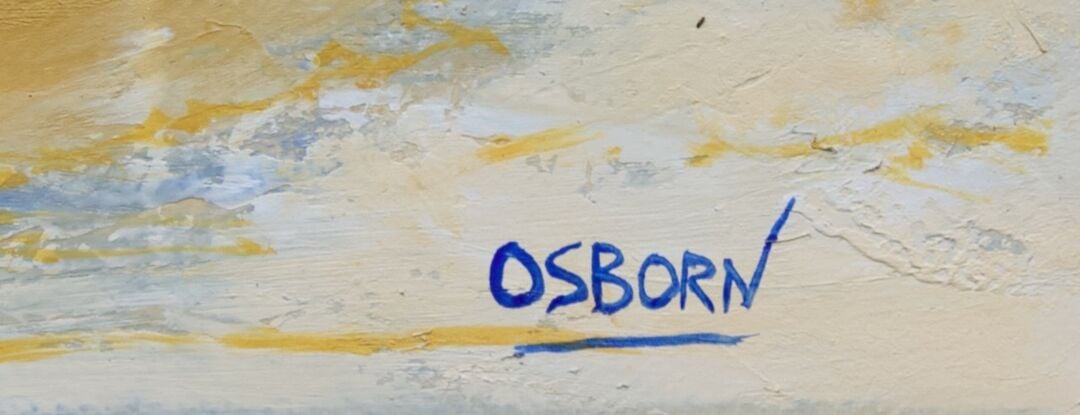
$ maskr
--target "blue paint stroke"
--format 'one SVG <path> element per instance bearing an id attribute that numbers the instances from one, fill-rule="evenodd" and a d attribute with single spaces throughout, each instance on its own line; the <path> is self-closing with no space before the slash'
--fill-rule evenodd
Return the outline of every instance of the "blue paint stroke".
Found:
<path id="1" fill-rule="evenodd" d="M 638 348 L 667 347 L 693 345 L 712 345 L 733 346 L 754 335 L 733 336 L 716 333 L 686 333 L 673 335 L 653 336 L 598 337 L 566 342 L 542 343 L 519 345 L 515 346 L 515 356 L 521 356 L 532 353 L 564 353 L 597 348 Z"/>

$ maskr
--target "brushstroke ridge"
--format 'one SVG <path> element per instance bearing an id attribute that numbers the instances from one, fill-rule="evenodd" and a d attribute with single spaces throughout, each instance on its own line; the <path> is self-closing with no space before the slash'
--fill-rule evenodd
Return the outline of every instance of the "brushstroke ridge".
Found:
<path id="1" fill-rule="evenodd" d="M 532 353 L 563 353 L 593 349 L 645 348 L 682 346 L 693 345 L 710 345 L 733 346 L 738 344 L 752 335 L 733 336 L 716 333 L 687 333 L 674 335 L 654 336 L 597 337 L 567 342 L 541 343 L 517 345 L 515 349 L 517 355 L 521 356 Z"/>
<path id="2" fill-rule="evenodd" d="M 979 199 L 965 193 L 912 178 L 911 172 L 925 169 L 928 160 L 948 151 L 955 146 L 971 148 L 994 144 L 999 144 L 1015 153 L 1044 155 L 1049 150 L 1047 134 L 1027 126 L 1003 127 L 971 127 L 948 121 L 939 114 L 937 109 L 920 111 L 882 122 L 869 127 L 844 133 L 815 137 L 808 142 L 773 145 L 761 145 L 731 142 L 725 139 L 717 132 L 707 130 L 703 125 L 699 127 L 708 138 L 705 142 L 691 145 L 691 156 L 686 165 L 693 167 L 704 167 L 712 165 L 716 160 L 730 153 L 751 157 L 782 159 L 808 157 L 823 153 L 834 153 L 843 149 L 911 140 L 905 154 L 888 157 L 875 171 L 886 178 L 900 184 L 945 192 L 971 200 Z"/>

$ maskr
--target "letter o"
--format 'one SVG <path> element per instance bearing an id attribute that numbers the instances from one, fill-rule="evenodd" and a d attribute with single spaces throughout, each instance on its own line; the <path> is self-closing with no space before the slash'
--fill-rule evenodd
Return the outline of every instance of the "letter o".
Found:
<path id="1" fill-rule="evenodd" d="M 542 272 L 538 264 L 532 256 L 515 242 L 511 241 L 503 245 L 495 252 L 490 266 L 489 285 L 491 293 L 497 303 L 506 308 L 518 308 L 525 307 L 539 300 L 544 295 L 544 285 Z M 503 285 L 505 264 L 511 258 L 516 260 L 523 265 L 530 275 L 532 284 L 528 292 L 515 295 L 510 293 Z"/>
<path id="2" fill-rule="evenodd" d="M 661 255 L 655 253 L 648 256 L 642 264 L 638 274 L 639 296 L 641 302 L 647 309 L 657 309 L 662 308 L 670 302 L 679 291 L 680 283 L 673 264 L 667 259 Z M 646 292 L 645 285 L 647 270 L 653 266 L 660 266 L 667 270 L 671 280 L 669 287 L 658 297 L 654 298 L 650 297 Z"/>

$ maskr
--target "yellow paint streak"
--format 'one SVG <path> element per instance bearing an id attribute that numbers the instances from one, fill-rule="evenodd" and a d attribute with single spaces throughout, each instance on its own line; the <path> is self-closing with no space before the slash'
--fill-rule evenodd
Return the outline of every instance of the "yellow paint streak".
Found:
<path id="1" fill-rule="evenodd" d="M 40 263 L 50 264 L 65 260 L 132 256 L 163 253 L 197 253 L 239 256 L 270 255 L 274 253 L 273 249 L 245 238 L 235 238 L 233 245 L 215 246 L 203 246 L 185 245 L 106 249 L 55 249 L 46 247 L 48 240 L 41 228 L 36 227 L 17 232 L 0 240 L 0 255 L 18 257 Z M 236 212 L 217 208 L 200 199 L 187 199 L 162 206 L 157 209 L 123 218 L 115 225 L 94 231 L 108 235 L 120 228 L 135 226 L 154 225 L 217 228 L 244 226 L 248 223 L 242 218 L 235 216 Z M 15 214 L 0 210 L 0 224 L 11 223 L 16 218 Z"/>
<path id="2" fill-rule="evenodd" d="M 97 258 L 135 256 L 151 254 L 180 253 L 198 254 L 199 253 L 238 256 L 266 255 L 274 253 L 272 249 L 245 238 L 237 238 L 233 245 L 221 246 L 195 246 L 191 245 L 157 246 L 133 248 L 99 249 L 68 249 L 64 250 L 46 249 L 37 249 L 31 258 L 36 262 L 45 263 L 55 263 L 62 260 L 73 260 Z"/>
<path id="3" fill-rule="evenodd" d="M 907 154 L 901 156 L 897 156 L 890 159 L 890 168 L 905 169 L 922 169 L 925 165 L 925 161 L 933 155 L 928 147 L 925 139 L 919 139 L 909 145 Z"/>
<path id="4" fill-rule="evenodd" d="M 75 172 L 87 166 L 109 165 L 115 162 L 114 156 L 121 148 L 138 143 L 162 145 L 175 145 L 178 141 L 163 132 L 172 130 L 192 134 L 205 130 L 215 121 L 264 111 L 279 103 L 290 100 L 314 100 L 325 80 L 354 79 L 358 88 L 373 88 L 381 85 L 393 75 L 410 68 L 438 53 L 453 49 L 483 46 L 500 55 L 507 55 L 509 51 L 490 30 L 466 27 L 450 21 L 436 21 L 423 16 L 416 11 L 414 1 L 405 1 L 401 21 L 406 28 L 426 27 L 443 33 L 447 38 L 418 51 L 399 54 L 368 55 L 351 51 L 336 41 L 330 41 L 315 55 L 315 69 L 307 78 L 288 90 L 264 99 L 231 103 L 210 103 L 197 100 L 187 100 L 185 112 L 172 118 L 159 108 L 152 108 L 146 120 L 121 134 L 86 146 L 71 148 L 42 148 L 37 156 L 25 156 L 0 152 L 0 163 L 15 165 L 28 163 L 35 174 L 54 171 Z M 25 185 L 27 178 L 13 171 L 0 170 L 0 190 Z"/>
<path id="5" fill-rule="evenodd" d="M 64 260 L 131 256 L 160 253 L 204 253 L 237 256 L 267 255 L 274 253 L 272 249 L 245 238 L 236 238 L 234 245 L 218 246 L 193 246 L 189 245 L 107 249 L 55 249 L 42 247 L 45 241 L 44 232 L 41 228 L 33 228 L 21 231 L 0 240 L 0 254 L 7 256 L 19 257 L 41 263 L 51 264 Z"/>
<path id="6" fill-rule="evenodd" d="M 765 146 L 733 143 L 714 135 L 704 143 L 691 145 L 692 155 L 687 164 L 693 167 L 703 167 L 711 165 L 718 158 L 728 153 L 734 153 L 745 156 L 758 157 L 764 156 L 775 158 L 789 158 L 808 155 L 815 151 L 812 147 L 799 143 L 774 146 Z"/>
<path id="7" fill-rule="evenodd" d="M 0 253 L 6 256 L 21 257 L 27 259 L 32 259 L 37 254 L 43 240 L 44 231 L 40 228 L 35 227 L 17 232 L 0 240 Z"/>
<path id="8" fill-rule="evenodd" d="M 166 127 L 170 121 L 169 117 L 160 110 L 154 109 L 148 115 L 144 121 L 126 132 L 108 139 L 98 141 L 91 145 L 67 149 L 51 148 L 43 148 L 37 158 L 8 157 L 0 156 L 0 161 L 7 162 L 15 161 L 28 162 L 32 165 L 32 171 L 36 174 L 53 171 L 70 172 L 76 171 L 84 166 L 107 165 L 114 163 L 112 154 L 119 149 L 137 143 L 164 145 L 171 145 L 175 143 L 166 138 L 160 139 L 156 137 L 157 132 Z"/>
<path id="9" fill-rule="evenodd" d="M 523 344 L 571 342 L 591 337 L 581 332 L 547 327 L 474 325 L 438 327 L 410 333 L 380 333 L 350 332 L 336 333 L 302 332 L 287 333 L 275 328 L 264 327 L 236 332 L 217 337 L 206 335 L 146 332 L 74 333 L 41 334 L 20 338 L 0 340 L 0 363 L 33 361 L 72 353 L 134 346 L 146 343 L 170 346 L 204 343 L 214 343 L 234 349 L 256 349 L 290 353 L 339 353 L 365 356 L 388 351 L 427 351 L 445 348 L 469 347 L 513 346 Z M 630 351 L 614 349 L 596 349 L 603 352 L 626 353 Z"/>
<path id="10" fill-rule="evenodd" d="M 28 178 L 23 174 L 10 168 L 0 167 L 0 190 L 20 187 L 28 183 Z"/>
<path id="11" fill-rule="evenodd" d="M 719 158 L 729 153 L 752 157 L 789 158 L 812 156 L 821 152 L 868 145 L 876 145 L 905 140 L 912 140 L 906 154 L 889 158 L 881 170 L 884 176 L 899 183 L 930 189 L 945 191 L 970 199 L 974 196 L 930 184 L 919 182 L 911 178 L 909 172 L 925 168 L 928 160 L 936 156 L 931 141 L 945 144 L 949 146 L 957 145 L 972 148 L 986 145 L 999 144 L 1016 153 L 1034 153 L 1043 156 L 1049 149 L 1046 133 L 1023 126 L 1010 128 L 986 127 L 972 128 L 951 123 L 939 116 L 936 110 L 925 110 L 882 122 L 867 128 L 840 134 L 818 137 L 807 143 L 785 144 L 773 146 L 733 143 L 722 138 L 718 133 L 707 131 L 704 125 L 700 126 L 707 138 L 705 142 L 691 145 L 691 157 L 686 164 L 696 167 L 709 166 Z"/>
<path id="12" fill-rule="evenodd" d="M 13 224 L 18 217 L 19 216 L 14 213 L 0 208 L 0 225 L 8 225 Z"/>
<path id="13" fill-rule="evenodd" d="M 21 338 L 0 340 L 0 363 L 15 362 L 26 362 L 61 356 L 69 353 L 106 348 L 129 347 L 139 343 L 154 343 L 172 346 L 197 342 L 195 337 L 188 335 L 179 335 L 143 332 L 133 332 L 131 333 L 115 333 L 100 335 L 83 333 L 43 334 Z"/>
<path id="14" fill-rule="evenodd" d="M 269 108 L 276 101 L 269 99 L 248 102 L 236 103 L 214 104 L 193 100 L 186 102 L 186 113 L 167 124 L 165 128 L 191 133 L 198 133 L 210 126 L 212 122 L 218 119 L 260 112 Z"/>
<path id="15" fill-rule="evenodd" d="M 847 147 L 870 144 L 876 144 L 898 140 L 910 134 L 917 134 L 920 130 L 924 130 L 929 126 L 929 121 L 923 112 L 915 115 L 901 117 L 891 120 L 885 121 L 871 127 L 850 132 L 818 138 L 816 142 L 825 147 Z"/>
<path id="16" fill-rule="evenodd" d="M 552 128 L 533 133 L 515 137 L 503 134 L 496 135 L 489 138 L 489 142 L 476 151 L 476 155 L 483 160 L 493 163 L 554 150 L 572 147 L 587 141 L 597 138 L 599 134 L 585 135 L 583 128 L 579 126 Z"/>
<path id="17" fill-rule="evenodd" d="M 706 167 L 712 165 L 717 159 L 734 150 L 732 144 L 718 136 L 711 136 L 705 143 L 695 144 L 691 144 L 691 157 L 686 164 L 692 167 Z"/>
<path id="18" fill-rule="evenodd" d="M 842 0 L 844 8 L 845 17 L 851 21 L 860 22 L 875 20 L 879 20 L 884 17 L 886 5 L 883 0 Z"/>
<path id="19" fill-rule="evenodd" d="M 220 343 L 229 347 L 243 349 L 269 349 L 288 352 L 314 352 L 368 355 L 384 351 L 404 351 L 427 350 L 449 347 L 506 346 L 529 343 L 554 342 L 565 342 L 585 339 L 585 335 L 577 332 L 541 327 L 487 326 L 457 326 L 436 328 L 416 333 L 404 334 L 341 333 L 337 334 L 315 333 L 285 333 L 273 328 L 262 328 L 228 335 L 219 339 Z"/>
<path id="20" fill-rule="evenodd" d="M 509 50 L 490 30 L 482 28 L 469 28 L 448 20 L 434 21 L 418 13 L 415 8 L 416 0 L 403 0 L 404 9 L 401 21 L 404 27 L 410 29 L 420 26 L 430 28 L 441 32 L 449 37 L 454 47 L 469 47 L 475 45 L 485 46 L 494 52 L 503 55 L 509 54 Z"/>
<path id="21" fill-rule="evenodd" d="M 936 124 L 928 131 L 932 134 L 936 135 L 940 141 L 953 142 L 971 147 L 995 143 L 1003 144 L 1013 151 L 1020 153 L 1037 153 L 1043 156 L 1048 150 L 1047 134 L 1025 127 L 1021 127 L 1004 131 L 996 129 L 985 131 L 975 130 L 940 124 Z"/>
<path id="22" fill-rule="evenodd" d="M 895 168 L 886 168 L 884 172 L 885 177 L 897 183 L 913 187 L 942 192 L 973 202 L 989 202 L 988 198 L 979 196 L 966 192 L 914 179 L 910 175 L 908 171 Z"/>
<path id="23" fill-rule="evenodd" d="M 883 167 L 883 173 L 885 177 L 897 183 L 915 187 L 943 192 L 971 201 L 987 201 L 986 199 L 961 191 L 917 180 L 910 176 L 910 171 L 925 168 L 926 160 L 934 156 L 925 139 L 917 139 L 909 145 L 908 150 L 906 154 L 890 158 L 888 165 Z"/>
<path id="24" fill-rule="evenodd" d="M 546 327 L 466 326 L 435 328 L 418 336 L 424 340 L 425 348 L 434 348 L 454 346 L 509 346 L 528 343 L 566 342 L 580 340 L 587 337 L 583 334 L 576 332 Z"/>
<path id="25" fill-rule="evenodd" d="M 820 147 L 847 147 L 888 142 L 909 138 L 932 140 L 949 144 L 955 144 L 973 147 L 991 144 L 1002 144 L 1014 152 L 1044 154 L 1048 151 L 1047 134 L 1026 127 L 1006 128 L 973 128 L 955 125 L 944 120 L 933 110 L 926 110 L 884 122 L 869 128 L 842 134 L 827 136 L 816 139 L 816 145 Z"/>
<path id="26" fill-rule="evenodd" d="M 41 335 L 24 338 L 0 340 L 0 363 L 33 361 L 61 355 L 68 353 L 75 347 L 81 346 L 81 337 L 76 335 Z"/>

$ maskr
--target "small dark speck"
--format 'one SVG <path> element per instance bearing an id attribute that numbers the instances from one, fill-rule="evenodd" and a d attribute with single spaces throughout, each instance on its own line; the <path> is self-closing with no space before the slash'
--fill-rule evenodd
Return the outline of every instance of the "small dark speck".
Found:
<path id="1" fill-rule="evenodd" d="M 698 21 L 696 25 L 696 28 L 700 29 L 704 24 L 706 19 L 703 15 Z"/>

